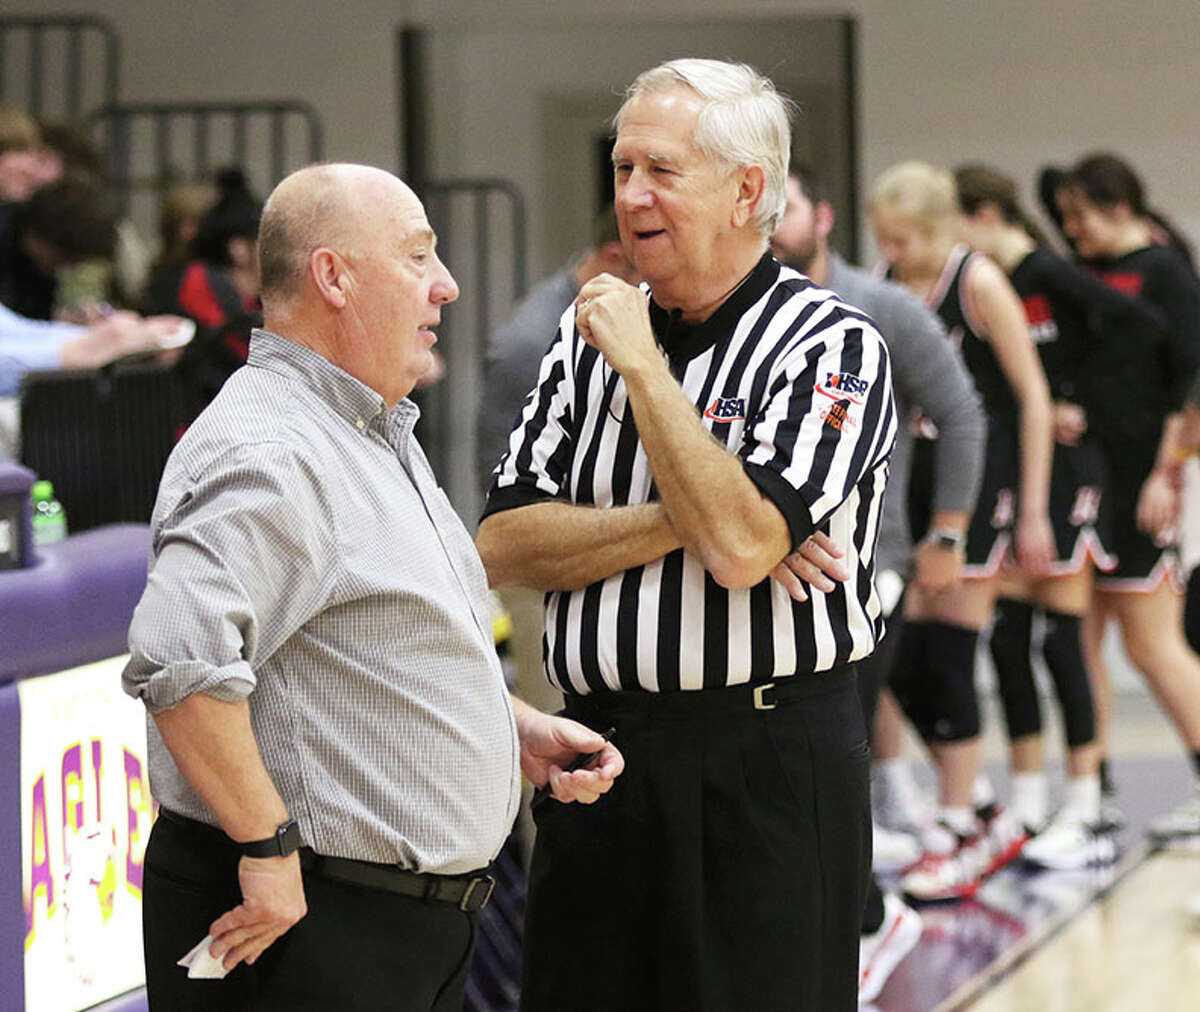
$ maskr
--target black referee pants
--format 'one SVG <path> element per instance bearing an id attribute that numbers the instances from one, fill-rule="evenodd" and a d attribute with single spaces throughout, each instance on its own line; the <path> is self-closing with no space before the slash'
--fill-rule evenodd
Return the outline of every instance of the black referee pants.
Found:
<path id="1" fill-rule="evenodd" d="M 161 817 L 154 824 L 146 852 L 142 922 L 150 1012 L 236 1012 L 254 1010 L 391 1010 L 395 1012 L 460 1012 L 472 948 L 474 916 L 449 903 L 417 899 L 304 873 L 308 915 L 268 948 L 251 967 L 241 963 L 222 980 L 191 979 L 176 962 L 206 936 L 212 921 L 242 901 L 237 879 L 238 851 L 218 829 L 183 824 Z"/>
<path id="2" fill-rule="evenodd" d="M 567 713 L 594 728 L 614 727 L 627 767 L 608 794 L 591 806 L 548 803 L 540 807 L 527 913 L 521 1007 L 528 1012 L 848 1012 L 856 1008 L 860 922 L 870 857 L 868 749 L 852 667 L 824 675 L 800 675 L 791 680 L 805 698 L 779 699 L 774 709 L 754 709 L 749 687 L 664 694 L 616 693 L 569 699 Z"/>

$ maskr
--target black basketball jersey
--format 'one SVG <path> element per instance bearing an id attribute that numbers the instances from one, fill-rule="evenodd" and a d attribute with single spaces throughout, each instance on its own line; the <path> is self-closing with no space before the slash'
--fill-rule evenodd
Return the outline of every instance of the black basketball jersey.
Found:
<path id="1" fill-rule="evenodd" d="M 1037 247 L 1020 261 L 1008 276 L 1024 307 L 1031 336 L 1037 347 L 1053 398 L 1081 402 L 1090 414 L 1098 416 L 1113 405 L 1098 401 L 1083 380 L 1090 357 L 1105 354 L 1104 341 L 1122 341 L 1122 335 L 1131 331 L 1161 331 L 1165 325 L 1165 315 L 1144 299 L 1108 286 L 1077 265 L 1067 262 L 1046 248 Z"/>
<path id="2" fill-rule="evenodd" d="M 1164 316 L 1165 329 L 1144 325 L 1114 326 L 1112 339 L 1104 341 L 1096 354 L 1088 356 L 1084 378 L 1089 400 L 1107 409 L 1096 413 L 1091 426 L 1103 436 L 1127 444 L 1157 446 L 1165 415 L 1180 409 L 1200 360 L 1200 284 L 1179 253 L 1163 245 L 1139 249 L 1118 258 L 1089 265 L 1098 278 L 1112 288 L 1145 301 Z"/>
<path id="3" fill-rule="evenodd" d="M 952 250 L 935 285 L 926 298 L 927 305 L 941 318 L 951 339 L 958 348 L 979 392 L 989 419 L 996 421 L 1015 422 L 1018 416 L 1018 407 L 1010 385 L 993 352 L 984 329 L 971 312 L 966 290 L 966 279 L 969 272 L 982 256 L 961 243 Z"/>
<path id="4" fill-rule="evenodd" d="M 1073 275 L 1091 284 L 1097 283 L 1045 248 L 1038 247 L 1018 262 L 1008 277 L 1022 302 L 1031 338 L 1036 346 L 1054 399 L 1079 400 L 1079 378 L 1093 330 L 1088 305 L 1069 297 L 1067 291 Z"/>

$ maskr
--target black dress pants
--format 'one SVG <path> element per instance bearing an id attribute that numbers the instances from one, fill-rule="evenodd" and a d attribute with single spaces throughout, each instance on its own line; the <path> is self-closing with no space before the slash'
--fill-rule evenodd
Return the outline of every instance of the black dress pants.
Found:
<path id="1" fill-rule="evenodd" d="M 474 916 L 449 903 L 419 899 L 304 874 L 308 915 L 269 947 L 251 967 L 241 963 L 222 980 L 191 979 L 176 962 L 208 934 L 210 923 L 242 901 L 237 880 L 238 850 L 219 830 L 160 817 L 154 825 L 146 852 L 143 921 L 148 994 L 151 1012 L 230 1012 L 236 1010 L 392 1010 L 396 1012 L 460 1012 L 473 941 Z"/>
<path id="2" fill-rule="evenodd" d="M 754 709 L 750 687 L 661 694 L 623 692 L 568 698 L 567 714 L 595 728 L 616 727 L 614 742 L 624 753 L 627 768 L 608 794 L 591 806 L 550 802 L 539 808 L 525 934 L 522 1007 L 527 1012 L 845 1012 L 856 1009 L 859 931 L 869 859 L 868 749 L 852 667 L 832 674 L 794 676 L 812 692 L 806 698 L 778 699 L 774 709 Z"/>

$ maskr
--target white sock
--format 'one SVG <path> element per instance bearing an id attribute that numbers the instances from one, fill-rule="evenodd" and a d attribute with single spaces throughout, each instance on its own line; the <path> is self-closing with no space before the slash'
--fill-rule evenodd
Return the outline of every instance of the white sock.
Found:
<path id="1" fill-rule="evenodd" d="M 881 781 L 887 795 L 908 820 L 916 821 L 921 808 L 921 792 L 913 775 L 911 763 L 901 758 L 877 761 L 875 770 Z"/>
<path id="2" fill-rule="evenodd" d="M 939 805 L 937 819 L 943 823 L 960 836 L 969 836 L 975 833 L 977 829 L 977 820 L 973 809 L 969 806 L 953 806 Z"/>
<path id="3" fill-rule="evenodd" d="M 1101 799 L 1099 775 L 1070 777 L 1066 783 L 1063 809 L 1077 815 L 1089 823 L 1095 823 L 1100 819 Z"/>
<path id="4" fill-rule="evenodd" d="M 1024 825 L 1037 828 L 1046 822 L 1048 807 L 1048 786 L 1045 774 L 1040 772 L 1014 772 L 1011 778 L 1011 789 L 1010 800 L 1012 812 Z"/>
<path id="5" fill-rule="evenodd" d="M 916 786 L 909 762 L 902 758 L 881 759 L 875 762 L 875 772 L 881 779 L 885 781 L 889 789 L 905 792 L 914 791 Z"/>
<path id="6" fill-rule="evenodd" d="M 972 803 L 977 808 L 983 808 L 996 802 L 996 793 L 994 787 L 986 773 L 979 772 L 976 776 L 972 788 Z"/>

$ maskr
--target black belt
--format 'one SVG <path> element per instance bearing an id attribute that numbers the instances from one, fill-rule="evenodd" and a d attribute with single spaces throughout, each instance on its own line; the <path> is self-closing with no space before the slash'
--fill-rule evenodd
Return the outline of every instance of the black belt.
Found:
<path id="1" fill-rule="evenodd" d="M 479 911 L 489 902 L 495 885 L 494 879 L 484 872 L 458 876 L 449 876 L 414 872 L 397 866 L 319 855 L 306 846 L 299 850 L 302 869 L 306 872 L 331 879 L 426 900 L 452 903 L 465 912 Z M 158 816 L 193 833 L 235 849 L 237 845 L 220 829 L 160 806 Z"/>
<path id="2" fill-rule="evenodd" d="M 439 901 L 454 904 L 462 911 L 471 912 L 480 910 L 489 902 L 496 882 L 489 874 L 472 874 L 460 876 L 449 876 L 415 872 L 393 866 L 320 855 L 307 848 L 300 849 L 303 870 L 325 878 L 431 901 Z"/>
<path id="3" fill-rule="evenodd" d="M 852 663 L 817 673 L 798 674 L 759 684 L 745 684 L 704 689 L 654 692 L 632 690 L 595 692 L 583 695 L 565 694 L 565 710 L 568 715 L 579 718 L 600 720 L 610 717 L 633 716 L 690 718 L 708 715 L 726 715 L 771 710 L 797 702 L 851 689 L 856 685 L 856 666 Z"/>

